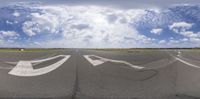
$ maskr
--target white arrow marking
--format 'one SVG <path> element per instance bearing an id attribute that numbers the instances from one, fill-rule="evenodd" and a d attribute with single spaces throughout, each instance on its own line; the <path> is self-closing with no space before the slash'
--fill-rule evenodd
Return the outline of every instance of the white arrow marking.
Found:
<path id="1" fill-rule="evenodd" d="M 70 58 L 70 55 L 59 55 L 57 56 L 45 59 L 40 60 L 26 61 L 19 61 L 17 64 L 8 74 L 18 76 L 36 76 L 45 74 L 52 71 L 56 69 L 60 66 L 69 58 Z M 64 57 L 64 58 L 57 62 L 53 64 L 46 67 L 45 67 L 38 69 L 33 69 L 32 64 L 33 63 L 37 63 L 46 61 L 51 60 L 59 57 Z"/>
<path id="2" fill-rule="evenodd" d="M 84 55 L 84 56 L 93 66 L 97 66 L 104 63 L 108 61 L 116 63 L 122 63 L 127 65 L 133 68 L 138 69 L 143 69 L 144 67 L 134 65 L 128 62 L 120 60 L 115 60 L 109 59 L 94 55 Z M 94 60 L 89 57 L 93 57 L 100 58 L 98 60 Z"/>

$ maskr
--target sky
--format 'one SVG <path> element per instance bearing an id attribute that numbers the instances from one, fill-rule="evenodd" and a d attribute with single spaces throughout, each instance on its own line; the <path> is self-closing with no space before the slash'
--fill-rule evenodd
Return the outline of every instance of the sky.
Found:
<path id="1" fill-rule="evenodd" d="M 198 0 L 147 0 L 84 0 L 59 0 L 55 2 L 55 0 L 45 0 L 41 1 L 37 0 L 10 0 L 6 1 L 0 0 L 0 47 L 15 47 L 38 48 L 160 48 L 183 47 L 200 47 L 200 5 Z"/>

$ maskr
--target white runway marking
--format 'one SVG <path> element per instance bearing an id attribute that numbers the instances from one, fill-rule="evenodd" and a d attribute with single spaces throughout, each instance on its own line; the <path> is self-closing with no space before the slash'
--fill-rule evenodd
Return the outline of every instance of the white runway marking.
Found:
<path id="1" fill-rule="evenodd" d="M 181 51 L 178 51 L 178 55 L 176 56 L 180 57 L 181 55 Z"/>
<path id="2" fill-rule="evenodd" d="M 89 57 L 92 55 L 84 55 L 85 58 L 94 66 L 95 66 L 105 63 L 103 62 L 107 62 L 104 60 L 100 60 L 102 59 L 97 60 L 93 60 Z"/>
<path id="3" fill-rule="evenodd" d="M 179 56 L 177 57 L 173 55 L 169 53 L 170 55 L 171 56 L 176 60 L 181 62 L 189 66 L 197 68 L 200 68 L 200 66 L 195 65 L 184 60 L 180 58 L 178 58 L 178 57 L 182 57 L 181 54 L 181 52 L 179 51 L 177 56 Z"/>
<path id="4" fill-rule="evenodd" d="M 104 63 L 108 61 L 116 63 L 122 63 L 127 65 L 133 68 L 138 69 L 143 69 L 144 67 L 134 65 L 128 62 L 120 60 L 115 60 L 109 59 L 94 55 L 84 55 L 84 56 L 93 66 L 97 66 Z M 95 57 L 100 59 L 94 60 L 89 57 Z"/>
<path id="5" fill-rule="evenodd" d="M 55 59 L 59 57 L 63 57 L 67 55 L 58 55 L 56 56 L 44 59 L 36 60 L 32 60 L 28 62 L 35 63 L 39 63 L 44 62 L 50 60 Z M 6 63 L 13 64 L 17 64 L 19 62 L 4 62 Z"/>
<path id="6" fill-rule="evenodd" d="M 196 68 L 200 68 L 200 66 L 195 65 L 188 62 L 179 58 L 175 57 L 175 59 L 185 64 Z"/>
<path id="7" fill-rule="evenodd" d="M 45 74 L 50 72 L 56 69 L 60 66 L 66 61 L 67 61 L 68 58 L 70 58 L 70 55 L 59 55 L 57 56 L 45 59 L 38 60 L 28 61 L 19 61 L 17 64 L 8 74 L 18 76 L 36 76 Z M 59 57 L 64 57 L 64 58 L 57 62 L 51 65 L 38 69 L 33 69 L 32 64 L 35 63 L 39 63 L 50 60 L 57 58 Z"/>

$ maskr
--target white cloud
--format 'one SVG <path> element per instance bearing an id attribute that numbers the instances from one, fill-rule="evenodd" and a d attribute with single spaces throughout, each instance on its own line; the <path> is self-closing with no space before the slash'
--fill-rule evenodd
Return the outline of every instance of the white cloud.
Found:
<path id="1" fill-rule="evenodd" d="M 191 28 L 193 25 L 193 23 L 181 22 L 175 22 L 171 25 L 169 25 L 169 29 L 175 32 L 176 33 L 184 32 Z"/>
<path id="2" fill-rule="evenodd" d="M 145 9 L 119 9 L 102 6 L 88 6 L 86 5 L 82 6 L 48 5 L 39 5 L 35 6 L 24 4 L 26 5 L 17 5 L 20 6 L 25 6 L 24 9 L 29 9 L 25 13 L 20 10 L 13 8 L 14 13 L 12 13 L 13 16 L 8 18 L 5 24 L 11 26 L 10 30 L 14 30 L 19 31 L 15 27 L 22 26 L 22 33 L 18 34 L 13 31 L 0 31 L 0 42 L 6 42 L 10 43 L 19 42 L 19 44 L 18 45 L 26 46 L 45 47 L 171 47 L 176 46 L 180 47 L 187 43 L 188 43 L 188 46 L 199 43 L 200 41 L 200 32 L 192 31 L 193 27 L 196 23 L 189 23 L 179 20 L 185 20 L 179 17 L 182 15 L 178 15 L 172 18 L 171 10 L 164 10 L 159 8 L 151 9 L 143 10 Z M 179 34 L 179 36 L 169 35 L 158 36 L 154 38 L 150 38 L 161 34 L 167 28 L 176 33 L 175 35 Z M 150 28 L 153 30 L 147 31 L 151 34 L 142 33 L 143 27 L 157 27 L 155 28 Z M 21 45 L 20 42 L 26 42 Z M 173 36 L 171 38 L 168 36 Z"/>
<path id="3" fill-rule="evenodd" d="M 33 42 L 34 45 L 41 45 L 40 42 Z"/>
<path id="4" fill-rule="evenodd" d="M 193 38 L 199 38 L 200 36 L 200 32 L 195 33 L 192 31 L 181 31 L 180 34 L 186 37 Z"/>
<path id="5" fill-rule="evenodd" d="M 7 48 L 9 44 L 14 47 L 14 45 L 12 45 L 16 42 L 14 41 L 20 36 L 14 31 L 0 31 L 0 45 L 2 46 L 6 46 Z"/>
<path id="6" fill-rule="evenodd" d="M 6 22 L 7 24 L 11 24 L 12 25 L 14 23 L 7 20 Z"/>
<path id="7" fill-rule="evenodd" d="M 185 38 L 181 39 L 181 41 L 186 42 L 188 41 L 188 38 Z"/>
<path id="8" fill-rule="evenodd" d="M 14 31 L 0 31 L 1 38 L 2 37 L 13 37 L 19 35 Z"/>
<path id="9" fill-rule="evenodd" d="M 182 22 L 174 22 L 173 24 L 168 27 L 172 30 L 177 29 L 179 29 L 186 30 L 191 28 L 193 25 L 192 23 Z"/>
<path id="10" fill-rule="evenodd" d="M 160 39 L 159 44 L 165 44 L 166 42 L 166 40 L 161 40 Z"/>
<path id="11" fill-rule="evenodd" d="M 199 44 L 200 40 L 200 38 L 190 38 L 190 41 L 195 42 Z"/>
<path id="12" fill-rule="evenodd" d="M 26 21 L 23 25 L 23 30 L 28 36 L 32 37 L 39 34 L 46 33 L 60 35 L 63 37 L 58 40 L 50 40 L 47 42 L 39 42 L 42 44 L 48 46 L 71 47 L 141 47 L 155 40 L 145 36 L 138 33 L 138 32 L 134 27 L 130 25 L 133 21 L 138 19 L 142 15 L 146 13 L 144 10 L 137 10 L 139 9 L 131 10 L 122 10 L 110 8 L 101 7 L 93 6 L 43 6 L 37 8 L 42 10 L 42 14 L 38 13 L 32 13 L 31 15 L 32 19 L 30 21 Z M 115 16 L 115 20 L 111 20 L 107 17 L 111 15 Z"/>
<path id="13" fill-rule="evenodd" d="M 13 13 L 13 16 L 18 17 L 20 16 L 20 13 L 16 11 Z"/>
<path id="14" fill-rule="evenodd" d="M 159 35 L 162 33 L 163 29 L 159 28 L 154 28 L 156 29 L 152 29 L 150 32 L 154 34 Z"/>
<path id="15" fill-rule="evenodd" d="M 168 27 L 170 28 L 170 29 L 176 33 L 181 35 L 185 37 L 185 38 L 178 41 L 182 42 L 180 41 L 184 42 L 182 41 L 186 42 L 184 41 L 189 41 L 193 43 L 197 43 L 198 44 L 200 40 L 200 32 L 195 32 L 188 30 L 192 28 L 193 24 L 194 23 L 179 22 L 178 23 L 174 23 Z"/>
<path id="16" fill-rule="evenodd" d="M 24 32 L 25 33 L 29 36 L 33 36 L 37 34 L 44 33 L 57 33 L 57 31 L 56 31 L 59 26 L 59 20 L 62 20 L 57 18 L 60 18 L 55 15 L 51 13 L 40 14 L 38 13 L 32 13 L 31 16 L 32 14 L 32 19 L 31 21 L 27 21 L 24 23 L 22 28 Z"/>

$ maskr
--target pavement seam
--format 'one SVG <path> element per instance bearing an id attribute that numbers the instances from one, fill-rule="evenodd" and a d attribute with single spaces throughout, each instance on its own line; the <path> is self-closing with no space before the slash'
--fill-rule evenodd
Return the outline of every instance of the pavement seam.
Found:
<path id="1" fill-rule="evenodd" d="M 77 63 L 78 57 L 77 56 L 81 54 L 78 53 L 78 49 L 75 54 L 76 63 L 75 61 L 76 64 L 75 65 L 76 68 L 75 73 L 76 71 L 75 76 L 75 80 L 74 87 L 72 93 L 72 99 L 76 99 L 79 94 L 80 94 L 79 82 L 78 79 L 79 81 L 78 72 L 78 61 Z"/>

